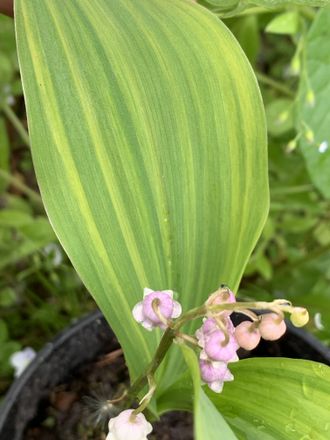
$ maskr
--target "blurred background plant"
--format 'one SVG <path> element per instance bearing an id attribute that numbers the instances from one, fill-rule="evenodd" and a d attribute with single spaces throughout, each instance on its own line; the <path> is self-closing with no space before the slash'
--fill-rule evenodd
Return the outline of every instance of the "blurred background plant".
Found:
<path id="1" fill-rule="evenodd" d="M 30 346 L 37 350 L 75 318 L 94 308 L 94 304 L 59 244 L 45 214 L 35 178 L 29 146 L 29 138 L 27 133 L 25 111 L 15 46 L 15 38 L 13 20 L 0 15 L 0 396 L 6 391 L 13 378 L 14 371 L 9 362 L 10 355 L 24 347 Z"/>
<path id="2" fill-rule="evenodd" d="M 330 10 L 299 6 L 289 6 L 283 1 L 271 9 L 264 7 L 268 0 L 257 2 L 263 6 L 253 6 L 235 1 L 204 0 L 199 2 L 209 8 L 223 20 L 237 38 L 255 70 L 263 95 L 268 123 L 269 143 L 269 165 L 271 197 L 270 215 L 263 233 L 246 269 L 239 294 L 243 298 L 269 299 L 273 297 L 286 297 L 309 309 L 313 318 L 308 328 L 326 343 L 330 343 L 330 151 L 328 145 L 330 126 L 328 104 L 330 100 L 330 88 L 328 81 L 330 70 L 330 53 L 327 48 L 330 35 Z M 0 395 L 6 391 L 13 378 L 13 371 L 8 360 L 12 353 L 28 345 L 37 350 L 56 333 L 70 322 L 95 307 L 57 240 L 46 217 L 36 183 L 29 147 L 24 104 L 16 54 L 13 20 L 0 15 L 0 346 Z"/>

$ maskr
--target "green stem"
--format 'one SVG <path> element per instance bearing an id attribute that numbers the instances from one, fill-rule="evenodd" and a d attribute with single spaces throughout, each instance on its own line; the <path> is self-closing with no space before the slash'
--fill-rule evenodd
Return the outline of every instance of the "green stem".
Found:
<path id="1" fill-rule="evenodd" d="M 307 191 L 312 191 L 314 188 L 314 186 L 310 184 L 305 184 L 307 185 L 302 185 L 290 187 L 283 187 L 275 188 L 271 190 L 272 195 L 294 194 L 304 193 Z"/>
<path id="2" fill-rule="evenodd" d="M 291 98 L 295 98 L 295 94 L 288 88 L 279 82 L 275 80 L 260 72 L 255 72 L 258 81 L 273 88 L 275 90 Z"/>
<path id="3" fill-rule="evenodd" d="M 140 375 L 132 385 L 128 391 L 127 396 L 129 398 L 129 402 L 132 402 L 141 389 L 147 384 L 148 380 L 148 376 L 153 376 L 155 372 L 163 360 L 172 343 L 175 336 L 175 332 L 172 328 L 168 327 L 165 332 L 161 340 L 153 359 L 152 360 L 144 373 Z"/>
<path id="4" fill-rule="evenodd" d="M 16 130 L 19 134 L 23 142 L 29 147 L 30 147 L 30 142 L 28 133 L 19 119 L 8 104 L 7 103 L 3 103 L 1 107 L 4 113 L 10 121 Z"/>
<path id="5" fill-rule="evenodd" d="M 148 380 L 148 376 L 153 376 L 159 366 L 163 360 L 167 352 L 171 346 L 174 338 L 176 337 L 178 331 L 186 322 L 199 317 L 205 316 L 207 310 L 205 305 L 203 305 L 187 312 L 180 317 L 175 323 L 172 327 L 168 327 L 165 332 L 161 340 L 154 357 L 144 373 L 140 375 L 132 385 L 128 391 L 127 395 L 131 403 L 141 389 L 147 384 Z"/>
<path id="6" fill-rule="evenodd" d="M 16 177 L 13 175 L 2 169 L 0 169 L 0 177 L 13 186 L 24 193 L 28 196 L 30 200 L 34 202 L 41 207 L 43 207 L 43 203 L 41 198 L 39 194 L 35 191 L 30 188 Z"/>

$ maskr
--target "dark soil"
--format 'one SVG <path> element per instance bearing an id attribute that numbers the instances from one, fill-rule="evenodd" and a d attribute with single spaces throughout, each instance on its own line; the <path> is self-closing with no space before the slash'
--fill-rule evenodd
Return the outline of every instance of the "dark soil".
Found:
<path id="1" fill-rule="evenodd" d="M 47 399 L 39 405 L 38 416 L 28 426 L 23 436 L 23 440 L 105 440 L 107 429 L 107 422 L 111 414 L 107 412 L 102 419 L 102 402 L 112 396 L 120 394 L 120 390 L 128 381 L 127 370 L 122 355 L 118 355 L 118 349 L 110 355 L 101 358 L 98 362 L 94 362 L 79 369 L 75 376 L 72 380 L 55 387 Z M 184 412 L 173 412 L 163 416 L 159 422 L 153 422 L 153 432 L 147 437 L 151 440 L 193 440 L 193 431 L 191 414 Z M 110 359 L 113 353 L 116 359 Z"/>

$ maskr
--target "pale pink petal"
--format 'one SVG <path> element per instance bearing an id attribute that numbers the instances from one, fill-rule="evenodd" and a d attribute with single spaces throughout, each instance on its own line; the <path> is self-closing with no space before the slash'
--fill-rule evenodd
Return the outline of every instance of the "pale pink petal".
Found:
<path id="1" fill-rule="evenodd" d="M 237 354 L 236 353 L 232 356 L 233 357 L 229 359 L 228 363 L 236 362 L 239 361 L 239 358 Z"/>
<path id="2" fill-rule="evenodd" d="M 203 349 L 200 353 L 200 359 L 204 360 L 208 360 L 209 359 L 207 355 Z"/>
<path id="3" fill-rule="evenodd" d="M 223 382 L 221 381 L 217 381 L 213 382 L 208 384 L 208 385 L 211 390 L 217 393 L 220 393 L 222 391 L 223 387 Z"/>
<path id="4" fill-rule="evenodd" d="M 134 307 L 132 311 L 133 316 L 136 321 L 140 323 L 141 322 L 144 320 L 143 308 L 143 304 L 142 302 L 138 302 Z"/>
<path id="5" fill-rule="evenodd" d="M 145 329 L 149 331 L 153 330 L 154 326 L 154 324 L 150 321 L 148 319 L 144 319 L 141 323 L 141 324 Z"/>
<path id="6" fill-rule="evenodd" d="M 182 312 L 182 308 L 180 303 L 176 301 L 173 301 L 173 307 L 172 318 L 176 318 L 180 316 Z"/>
<path id="7" fill-rule="evenodd" d="M 173 291 L 171 290 L 163 290 L 162 292 L 168 295 L 172 298 L 173 298 Z"/>
<path id="8" fill-rule="evenodd" d="M 148 288 L 144 288 L 144 298 L 146 295 L 150 295 L 149 294 L 154 292 L 152 289 Z"/>
<path id="9" fill-rule="evenodd" d="M 225 373 L 223 380 L 227 382 L 228 381 L 232 381 L 234 380 L 234 376 L 233 375 L 230 371 L 229 368 Z"/>
<path id="10" fill-rule="evenodd" d="M 204 332 L 203 332 L 202 328 L 199 328 L 195 333 L 195 335 L 198 341 L 198 345 L 202 348 L 204 348 L 205 342 Z"/>

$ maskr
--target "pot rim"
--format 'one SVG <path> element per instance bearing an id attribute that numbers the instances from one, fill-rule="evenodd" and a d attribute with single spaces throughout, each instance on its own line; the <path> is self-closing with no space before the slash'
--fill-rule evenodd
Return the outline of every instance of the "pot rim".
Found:
<path id="1" fill-rule="evenodd" d="M 15 379 L 7 392 L 0 406 L 0 433 L 8 415 L 19 394 L 29 380 L 36 372 L 41 364 L 45 362 L 52 354 L 55 349 L 63 344 L 77 333 L 90 325 L 93 321 L 104 319 L 102 314 L 98 309 L 80 318 L 76 318 L 72 323 L 60 332 L 38 352 L 36 356 L 28 366 L 27 366 L 19 377 Z"/>

